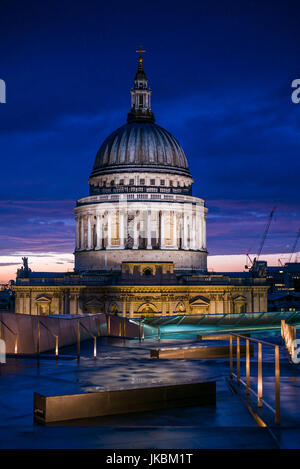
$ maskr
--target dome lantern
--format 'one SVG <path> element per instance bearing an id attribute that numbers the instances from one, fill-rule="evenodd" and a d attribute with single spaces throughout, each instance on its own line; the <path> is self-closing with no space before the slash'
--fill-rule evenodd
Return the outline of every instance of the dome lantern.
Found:
<path id="1" fill-rule="evenodd" d="M 151 110 L 151 91 L 148 87 L 148 80 L 143 67 L 143 58 L 142 54 L 146 52 L 141 45 L 140 48 L 135 52 L 139 53 L 138 62 L 138 69 L 135 75 L 134 82 L 134 86 L 131 92 L 131 110 L 127 118 L 127 123 L 134 122 L 139 122 L 143 121 L 150 122 L 154 122 L 154 116 Z"/>

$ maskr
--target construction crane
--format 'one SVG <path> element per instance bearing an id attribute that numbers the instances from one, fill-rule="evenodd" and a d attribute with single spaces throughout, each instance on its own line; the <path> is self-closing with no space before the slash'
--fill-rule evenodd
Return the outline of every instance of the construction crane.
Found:
<path id="1" fill-rule="evenodd" d="M 295 252 L 297 244 L 300 234 L 300 229 L 299 229 L 296 236 L 292 250 L 292 251 L 289 258 L 288 263 L 290 263 Z"/>
<path id="2" fill-rule="evenodd" d="M 273 207 L 273 208 L 270 213 L 264 233 L 262 238 L 261 241 L 257 255 L 253 260 L 250 258 L 249 253 L 246 253 L 246 255 L 250 261 L 251 265 L 250 270 L 252 271 L 256 271 L 259 267 L 258 261 L 260 256 L 266 239 L 270 226 L 276 207 Z M 250 267 L 246 266 L 244 267 L 248 268 Z"/>
<path id="3" fill-rule="evenodd" d="M 261 241 L 257 256 L 256 260 L 258 261 L 264 245 L 269 229 L 274 213 L 276 209 L 274 206 L 270 213 L 266 227 Z"/>

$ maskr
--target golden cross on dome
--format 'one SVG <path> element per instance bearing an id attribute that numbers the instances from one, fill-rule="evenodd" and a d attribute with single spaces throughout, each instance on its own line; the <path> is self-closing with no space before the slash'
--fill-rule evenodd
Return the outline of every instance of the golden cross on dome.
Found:
<path id="1" fill-rule="evenodd" d="M 136 53 L 139 53 L 142 58 L 142 54 L 147 52 L 146 51 L 145 49 L 144 51 L 141 45 L 140 47 L 137 51 L 136 49 Z"/>

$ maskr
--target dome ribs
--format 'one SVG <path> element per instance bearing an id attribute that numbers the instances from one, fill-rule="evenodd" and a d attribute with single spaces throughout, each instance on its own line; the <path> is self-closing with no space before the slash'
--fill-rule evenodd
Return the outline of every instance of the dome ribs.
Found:
<path id="1" fill-rule="evenodd" d="M 160 171 L 164 169 L 170 172 L 190 176 L 188 164 L 183 150 L 178 142 L 168 131 L 154 123 L 146 122 L 131 122 L 119 128 L 110 135 L 103 143 L 96 156 L 95 162 L 91 177 L 109 172 L 131 170 Z"/>

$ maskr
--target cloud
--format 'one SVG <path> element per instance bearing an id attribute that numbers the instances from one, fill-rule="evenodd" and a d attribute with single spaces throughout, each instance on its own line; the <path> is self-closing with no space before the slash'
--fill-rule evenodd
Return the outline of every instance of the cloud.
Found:
<path id="1" fill-rule="evenodd" d="M 20 263 L 16 262 L 8 262 L 4 263 L 6 262 L 1 263 L 0 261 L 0 266 L 3 267 L 11 266 L 20 265 Z"/>
<path id="2" fill-rule="evenodd" d="M 210 255 L 225 254 L 243 254 L 247 252 L 256 253 L 259 247 L 268 219 L 270 212 L 274 205 L 270 202 L 253 200 L 228 200 L 208 200 L 207 205 L 209 210 L 207 220 L 207 244 Z M 300 203 L 295 204 L 291 207 L 286 203 L 282 202 L 277 205 L 269 230 L 268 235 L 264 243 L 263 254 L 279 252 L 284 253 L 290 252 L 298 230 L 300 215 Z"/>
<path id="3" fill-rule="evenodd" d="M 13 253 L 17 251 L 46 252 L 73 252 L 74 246 L 75 220 L 73 215 L 74 201 L 0 201 L 0 253 Z"/>

